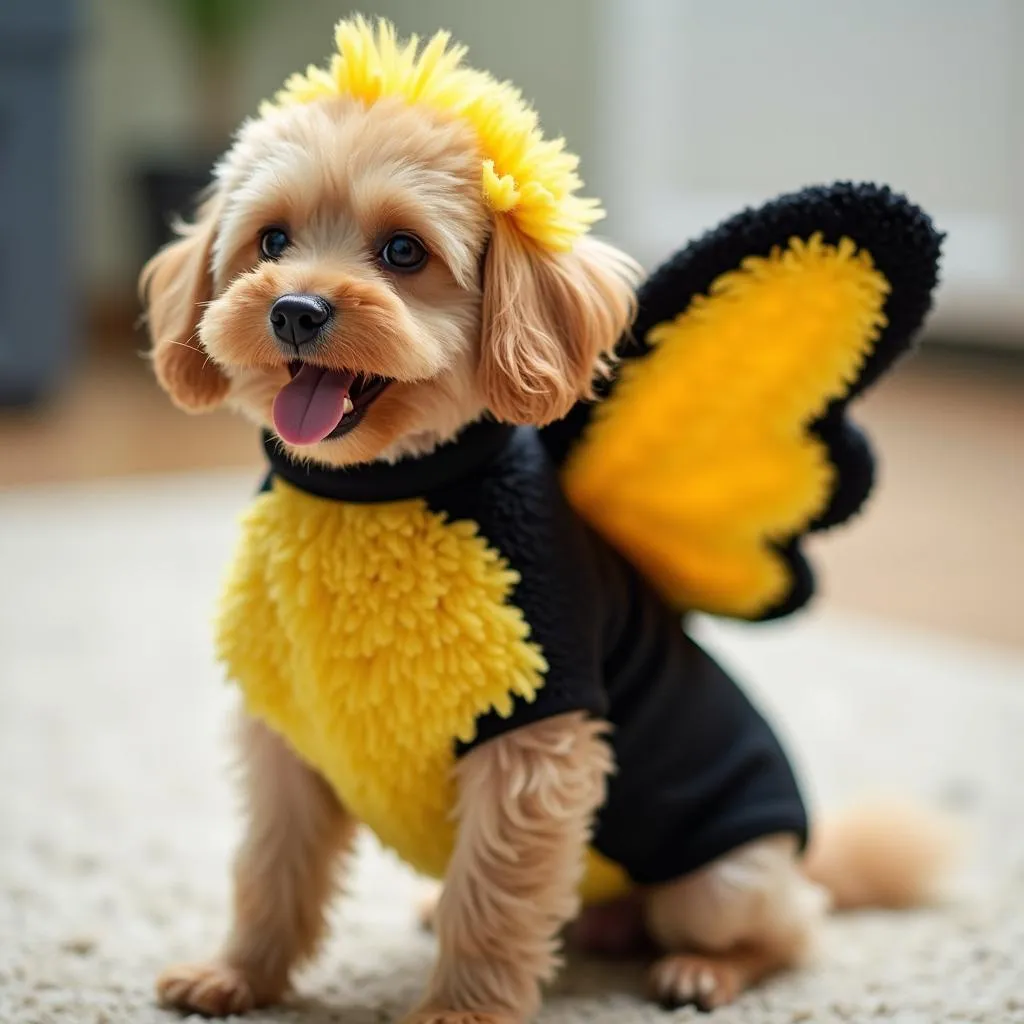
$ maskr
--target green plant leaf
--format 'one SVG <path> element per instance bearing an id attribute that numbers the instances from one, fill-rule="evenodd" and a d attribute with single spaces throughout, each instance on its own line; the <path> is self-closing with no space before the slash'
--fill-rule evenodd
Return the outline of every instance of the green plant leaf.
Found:
<path id="1" fill-rule="evenodd" d="M 267 0 L 161 0 L 197 46 L 206 49 L 233 49 L 260 19 L 268 5 Z"/>

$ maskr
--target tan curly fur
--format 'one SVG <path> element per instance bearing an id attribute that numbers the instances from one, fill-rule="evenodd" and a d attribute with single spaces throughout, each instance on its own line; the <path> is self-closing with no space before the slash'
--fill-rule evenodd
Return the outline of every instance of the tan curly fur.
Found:
<path id="1" fill-rule="evenodd" d="M 161 1003 L 214 1016 L 236 1013 L 278 1001 L 287 990 L 292 969 L 313 956 L 325 930 L 325 909 L 339 882 L 358 824 L 342 807 L 327 784 L 291 752 L 277 735 L 248 716 L 240 716 L 237 734 L 242 799 L 247 813 L 245 834 L 235 864 L 232 928 L 220 954 L 210 962 L 169 967 L 158 980 L 157 990 Z"/>
<path id="2" fill-rule="evenodd" d="M 435 928 L 439 944 L 439 960 L 425 1000 L 426 1010 L 481 1010 L 505 1014 L 518 1020 L 532 1015 L 540 1005 L 540 984 L 551 980 L 560 964 L 558 934 L 579 910 L 577 891 L 594 814 L 605 797 L 605 780 L 612 767 L 611 752 L 604 738 L 606 726 L 572 713 L 512 731 L 471 752 L 457 767 L 459 836 L 436 913 Z"/>

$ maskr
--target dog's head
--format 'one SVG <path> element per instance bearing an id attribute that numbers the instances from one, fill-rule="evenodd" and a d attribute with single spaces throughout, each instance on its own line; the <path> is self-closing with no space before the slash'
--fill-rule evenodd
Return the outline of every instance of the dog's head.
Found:
<path id="1" fill-rule="evenodd" d="M 294 454 L 341 466 L 428 448 L 486 412 L 513 423 L 543 424 L 563 415 L 591 386 L 633 314 L 635 265 L 615 249 L 584 235 L 566 252 L 539 245 L 489 206 L 482 191 L 480 141 L 464 121 L 392 98 L 367 105 L 348 96 L 277 108 L 246 124 L 216 170 L 214 183 L 193 223 L 148 263 L 142 275 L 157 378 L 176 403 L 193 412 L 228 402 L 276 432 Z"/>

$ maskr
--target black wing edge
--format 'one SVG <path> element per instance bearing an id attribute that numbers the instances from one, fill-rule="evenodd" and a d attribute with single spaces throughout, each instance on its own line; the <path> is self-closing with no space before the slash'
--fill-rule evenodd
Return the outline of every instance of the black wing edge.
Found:
<path id="1" fill-rule="evenodd" d="M 706 293 L 715 279 L 740 265 L 747 256 L 767 256 L 774 248 L 819 232 L 826 243 L 835 245 L 845 236 L 869 254 L 892 288 L 884 307 L 887 323 L 846 395 L 835 401 L 807 429 L 824 443 L 837 473 L 828 505 L 804 533 L 827 530 L 850 519 L 862 507 L 874 484 L 875 462 L 869 441 L 846 416 L 847 404 L 881 377 L 910 347 L 930 308 L 936 284 L 943 237 L 925 212 L 889 187 L 866 183 L 841 182 L 825 186 L 813 186 L 741 212 L 679 251 L 650 275 L 638 290 L 638 315 L 629 335 L 620 342 L 619 353 L 623 359 L 641 358 L 651 350 L 645 340 L 651 328 L 680 314 L 696 295 Z M 792 614 L 808 602 L 815 590 L 814 575 L 800 547 L 802 534 L 775 546 L 791 571 L 792 587 L 781 601 L 757 617 L 760 622 Z M 564 418 L 541 431 L 552 457 L 560 464 L 587 427 L 595 403 L 580 403 Z M 605 397 L 614 386 L 614 377 L 598 386 L 599 397 Z"/>

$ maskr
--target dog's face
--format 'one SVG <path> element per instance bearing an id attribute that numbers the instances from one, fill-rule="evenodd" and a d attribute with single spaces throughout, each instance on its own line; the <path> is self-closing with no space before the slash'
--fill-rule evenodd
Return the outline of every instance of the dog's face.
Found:
<path id="1" fill-rule="evenodd" d="M 227 401 L 275 432 L 295 455 L 341 465 L 422 450 L 446 438 L 486 411 L 510 422 L 543 423 L 562 415 L 589 386 L 632 315 L 634 266 L 613 248 L 585 238 L 572 253 L 555 254 L 538 248 L 488 210 L 481 191 L 481 156 L 469 127 L 394 100 L 369 106 L 342 99 L 290 107 L 247 124 L 217 169 L 214 188 L 194 225 L 150 261 L 143 273 L 157 378 L 178 404 L 195 412 Z"/>

